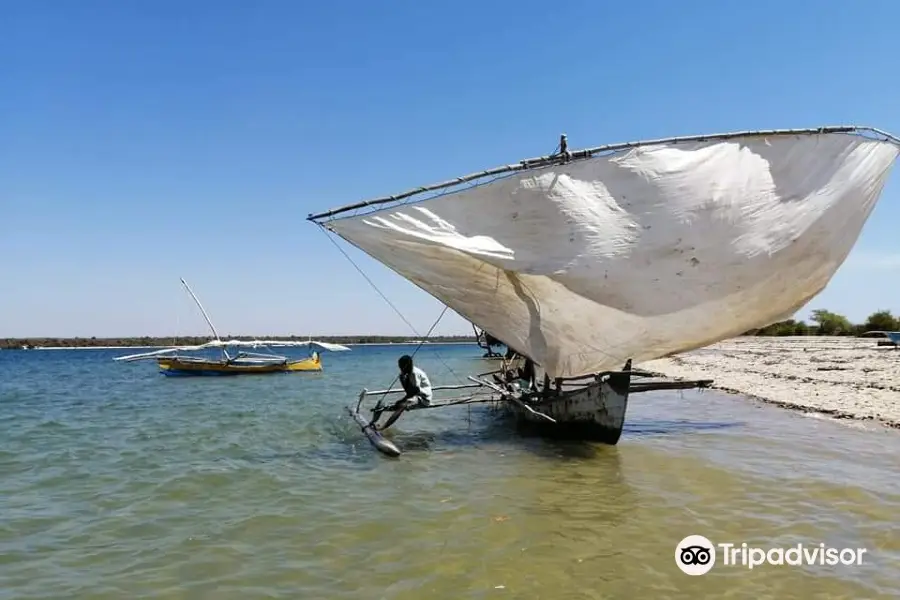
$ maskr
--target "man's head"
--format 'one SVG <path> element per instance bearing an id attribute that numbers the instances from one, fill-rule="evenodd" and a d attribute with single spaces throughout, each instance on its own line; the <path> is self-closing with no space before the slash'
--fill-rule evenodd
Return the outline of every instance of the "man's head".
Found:
<path id="1" fill-rule="evenodd" d="M 406 373 L 410 372 L 413 367 L 413 362 L 411 356 L 407 355 L 404 355 L 399 358 L 398 363 L 399 368 L 401 372 Z"/>

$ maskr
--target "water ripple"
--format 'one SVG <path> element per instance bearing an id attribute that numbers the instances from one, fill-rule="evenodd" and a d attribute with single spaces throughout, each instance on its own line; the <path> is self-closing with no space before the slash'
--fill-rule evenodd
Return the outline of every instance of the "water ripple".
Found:
<path id="1" fill-rule="evenodd" d="M 162 598 L 527 598 L 736 597 L 887 598 L 900 596 L 900 435 L 894 431 L 852 428 L 831 420 L 807 418 L 718 393 L 648 394 L 634 397 L 624 438 L 617 447 L 552 442 L 516 433 L 487 407 L 405 415 L 391 435 L 406 453 L 396 461 L 377 455 L 342 409 L 362 388 L 390 382 L 398 348 L 356 348 L 351 354 L 326 356 L 326 374 L 171 381 L 156 374 L 151 364 L 113 364 L 111 351 L 0 352 L 0 580 L 0 598 Z M 869 560 L 860 567 L 716 567 L 707 577 L 689 578 L 674 567 L 675 543 L 694 532 L 718 541 L 775 546 L 797 544 L 866 547 Z M 456 373 L 484 370 L 470 347 L 439 349 Z M 449 378 L 436 356 L 423 349 L 421 364 L 439 381 Z"/>

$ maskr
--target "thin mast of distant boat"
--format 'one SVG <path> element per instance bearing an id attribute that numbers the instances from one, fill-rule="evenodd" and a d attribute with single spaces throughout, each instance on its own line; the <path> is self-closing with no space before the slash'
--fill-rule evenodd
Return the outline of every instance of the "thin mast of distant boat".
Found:
<path id="1" fill-rule="evenodd" d="M 350 351 L 349 347 L 343 345 L 324 342 L 314 341 L 309 337 L 308 341 L 253 340 L 222 340 L 204 307 L 198 298 L 184 278 L 179 279 L 198 307 L 211 330 L 215 339 L 204 344 L 174 347 L 148 352 L 119 357 L 112 359 L 118 361 L 128 361 L 144 359 L 181 351 L 193 351 L 208 348 L 220 348 L 226 360 L 229 361 L 233 359 L 227 352 L 227 346 L 267 347 L 272 346 L 298 346 L 317 347 L 324 350 L 333 351 Z M 268 358 L 283 358 L 283 357 L 271 354 L 245 353 L 249 355 Z"/>
<path id="2" fill-rule="evenodd" d="M 207 313 L 199 300 L 183 277 L 179 279 L 184 286 L 197 305 L 203 315 L 213 334 L 216 340 L 220 340 L 219 336 L 216 329 Z"/>
<path id="3" fill-rule="evenodd" d="M 221 341 L 216 329 L 207 313 L 196 295 L 183 277 L 180 280 L 198 307 L 211 330 L 215 339 Z M 232 357 L 228 354 L 226 345 L 221 347 L 224 358 L 228 361 L 230 361 Z"/>

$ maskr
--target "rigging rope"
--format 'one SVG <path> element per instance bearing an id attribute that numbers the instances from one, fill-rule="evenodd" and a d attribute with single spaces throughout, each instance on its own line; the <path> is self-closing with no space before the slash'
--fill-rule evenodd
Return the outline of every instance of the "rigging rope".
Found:
<path id="1" fill-rule="evenodd" d="M 419 342 L 416 347 L 411 356 L 414 357 L 444 316 L 449 307 L 446 304 L 437 319 L 431 326 L 425 336 L 422 336 L 402 313 L 385 295 L 371 279 L 366 274 L 362 269 L 336 241 L 329 235 L 328 231 L 322 224 L 318 224 L 321 230 L 326 237 L 343 255 L 365 279 L 369 284 L 385 301 L 411 329 L 415 335 L 419 338 Z M 463 381 L 460 377 L 447 363 L 439 353 L 435 350 L 435 354 L 449 372 L 454 377 L 459 381 Z M 393 381 L 388 388 L 379 401 L 392 391 L 400 376 L 396 375 Z"/>

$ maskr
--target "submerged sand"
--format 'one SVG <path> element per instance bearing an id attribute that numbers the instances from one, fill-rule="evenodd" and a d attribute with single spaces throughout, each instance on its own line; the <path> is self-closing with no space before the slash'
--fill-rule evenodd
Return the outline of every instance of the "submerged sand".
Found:
<path id="1" fill-rule="evenodd" d="M 900 428 L 900 350 L 888 347 L 877 347 L 877 339 L 830 337 L 743 337 L 725 341 L 693 352 L 640 364 L 641 368 L 671 377 L 715 380 L 714 388 L 740 393 L 789 408 L 823 413 L 842 418 L 869 419 Z"/>

